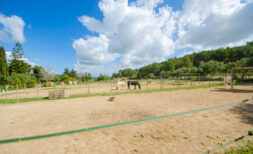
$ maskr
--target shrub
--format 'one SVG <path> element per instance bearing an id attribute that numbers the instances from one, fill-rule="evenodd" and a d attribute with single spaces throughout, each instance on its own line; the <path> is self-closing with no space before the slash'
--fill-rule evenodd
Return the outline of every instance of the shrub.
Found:
<path id="1" fill-rule="evenodd" d="M 18 85 L 19 88 L 30 87 L 34 87 L 36 83 L 36 80 L 34 76 L 31 76 L 27 74 L 15 74 L 11 76 L 9 76 L 8 80 L 8 84 L 11 85 L 16 86 L 14 85 Z"/>
<path id="2" fill-rule="evenodd" d="M 27 87 L 30 88 L 34 88 L 36 84 L 36 80 L 30 80 L 29 82 L 28 80 Z"/>
<path id="3" fill-rule="evenodd" d="M 12 85 L 18 85 L 19 88 L 22 88 L 23 87 L 22 83 L 19 78 L 16 78 L 12 83 Z"/>

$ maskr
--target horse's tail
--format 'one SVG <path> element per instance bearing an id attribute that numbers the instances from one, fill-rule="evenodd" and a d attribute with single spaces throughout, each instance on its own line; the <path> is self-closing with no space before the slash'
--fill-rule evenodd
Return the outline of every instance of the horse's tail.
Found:
<path id="1" fill-rule="evenodd" d="M 130 81 L 127 82 L 128 88 L 129 90 L 130 88 Z"/>

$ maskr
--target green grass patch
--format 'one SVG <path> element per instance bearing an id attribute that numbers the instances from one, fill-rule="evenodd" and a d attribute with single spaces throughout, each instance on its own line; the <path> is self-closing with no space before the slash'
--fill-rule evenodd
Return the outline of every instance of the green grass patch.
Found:
<path id="1" fill-rule="evenodd" d="M 220 87 L 224 85 L 222 84 L 217 84 L 213 85 L 206 85 L 194 86 L 182 87 L 172 88 L 154 89 L 136 90 L 132 90 L 120 92 L 116 92 L 98 93 L 90 93 L 86 94 L 72 95 L 68 97 L 62 99 L 66 99 L 79 98 L 86 97 L 103 96 L 109 96 L 120 95 L 127 94 L 144 93 L 158 92 L 167 91 L 184 90 L 189 90 L 193 89 L 206 88 Z M 38 101 L 42 101 L 51 100 L 47 98 L 49 97 L 36 97 L 32 98 L 27 98 L 19 99 L 17 102 L 17 99 L 0 99 L 0 104 L 10 104 L 26 102 Z"/>
<path id="2" fill-rule="evenodd" d="M 224 153 L 229 154 L 253 154 L 253 142 L 252 141 L 248 141 L 247 145 L 245 147 L 241 147 L 237 149 L 232 148 Z"/>
<path id="3" fill-rule="evenodd" d="M 27 102 L 40 101 L 45 100 L 43 101 L 49 100 L 48 97 L 35 97 L 33 98 L 29 98 L 15 99 L 0 99 L 0 104 L 11 104 L 18 103 Z"/>

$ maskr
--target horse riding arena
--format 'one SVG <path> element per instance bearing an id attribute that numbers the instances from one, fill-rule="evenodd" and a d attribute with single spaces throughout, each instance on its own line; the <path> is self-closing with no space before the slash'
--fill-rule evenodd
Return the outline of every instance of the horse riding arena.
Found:
<path id="1" fill-rule="evenodd" d="M 253 84 L 236 86 L 234 90 L 226 89 L 223 87 L 156 92 L 146 93 L 135 93 L 120 95 L 115 95 L 113 101 L 108 101 L 111 96 L 96 96 L 92 97 L 39 101 L 11 104 L 0 104 L 0 140 L 43 135 L 82 129 L 113 124 L 121 123 L 138 120 L 137 122 L 70 134 L 24 141 L 13 142 L 0 144 L 0 153 L 6 154 L 11 153 L 203 153 L 210 149 L 217 147 L 217 143 L 224 140 L 229 141 L 243 135 L 253 128 L 253 104 L 252 100 L 242 103 L 194 113 L 144 121 L 143 119 L 197 110 L 231 103 L 251 98 L 253 93 Z M 242 143 L 230 145 L 235 147 Z M 215 153 L 221 153 L 224 151 L 220 150 Z M 250 137 L 249 140 L 253 141 L 253 137 Z"/>
<path id="2" fill-rule="evenodd" d="M 10 91 L 5 92 L 4 94 L 0 95 L 0 99 L 17 99 L 31 98 L 48 97 L 49 92 L 56 90 L 65 90 L 70 94 L 68 95 L 73 95 L 92 94 L 101 93 L 120 92 L 129 91 L 128 86 L 127 88 L 127 83 L 126 81 L 124 85 L 120 85 L 117 90 L 117 86 L 116 83 L 112 82 L 108 82 L 102 83 L 97 82 L 93 83 L 86 84 L 70 85 L 61 86 L 49 87 L 41 87 L 22 89 L 18 89 Z M 186 87 L 195 86 L 205 86 L 217 84 L 223 84 L 223 81 L 199 81 L 195 82 L 189 81 L 165 80 L 153 80 L 149 83 L 148 81 L 143 80 L 139 83 L 141 83 L 141 89 L 144 90 L 153 89 L 174 88 Z M 133 90 L 135 86 L 130 86 L 131 90 Z"/>

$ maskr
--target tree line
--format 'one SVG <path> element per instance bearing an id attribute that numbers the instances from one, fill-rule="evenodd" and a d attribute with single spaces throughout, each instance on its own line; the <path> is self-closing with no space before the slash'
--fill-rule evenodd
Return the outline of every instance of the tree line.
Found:
<path id="1" fill-rule="evenodd" d="M 24 51 L 21 44 L 17 42 L 12 50 L 11 59 L 9 60 L 6 59 L 6 53 L 4 47 L 0 46 L 0 87 L 1 89 L 1 85 L 11 85 L 14 87 L 18 86 L 19 88 L 23 88 L 28 87 L 26 88 L 35 87 L 36 83 L 42 84 L 47 82 L 48 81 L 60 82 L 75 81 L 88 82 L 92 80 L 93 79 L 91 73 L 78 73 L 73 69 L 69 70 L 68 68 L 65 68 L 63 73 L 61 74 L 55 74 L 49 70 L 44 68 L 41 66 L 32 66 L 26 62 L 24 60 Z M 104 79 L 100 79 L 98 80 L 102 80 Z"/>
<path id="2" fill-rule="evenodd" d="M 167 60 L 160 63 L 155 63 L 148 65 L 142 67 L 138 69 L 134 69 L 126 68 L 128 69 L 119 70 L 118 73 L 113 73 L 112 77 L 117 78 L 121 77 L 125 77 L 134 79 L 141 78 L 167 78 L 171 76 L 178 76 L 181 74 L 199 74 L 202 76 L 206 76 L 210 74 L 221 73 L 227 74 L 231 72 L 231 68 L 246 67 L 253 66 L 253 42 L 249 42 L 243 46 L 229 48 L 229 47 L 225 48 L 221 48 L 214 50 L 209 50 L 191 54 L 178 58 L 172 58 Z M 243 74 L 245 75 L 245 71 Z"/>
<path id="3" fill-rule="evenodd" d="M 148 65 L 142 67 L 138 69 L 132 69 L 128 68 L 123 70 L 119 70 L 118 73 L 113 73 L 112 78 L 126 77 L 131 79 L 152 78 L 167 78 L 171 76 L 179 76 L 183 74 L 198 74 L 202 76 L 206 76 L 210 74 L 221 73 L 225 74 L 230 73 L 231 68 L 246 67 L 253 66 L 253 42 L 248 42 L 246 45 L 237 47 L 228 48 L 222 48 L 215 50 L 202 51 L 202 52 L 190 54 L 179 58 L 172 58 L 167 60 L 160 63 L 155 63 Z M 90 73 L 78 73 L 73 69 L 69 70 L 68 68 L 65 68 L 63 73 L 57 75 L 44 68 L 40 66 L 32 66 L 24 61 L 24 51 L 21 44 L 17 42 L 14 47 L 12 51 L 11 59 L 7 61 L 5 52 L 4 48 L 0 45 L 0 85 L 7 85 L 5 84 L 16 86 L 18 84 L 19 88 L 28 87 L 34 87 L 36 83 L 44 83 L 48 81 L 61 82 L 73 81 L 88 82 L 94 79 Z M 106 80 L 111 80 L 110 76 L 100 74 L 95 80 L 97 81 Z M 245 72 L 243 72 L 242 77 L 245 77 Z"/>

